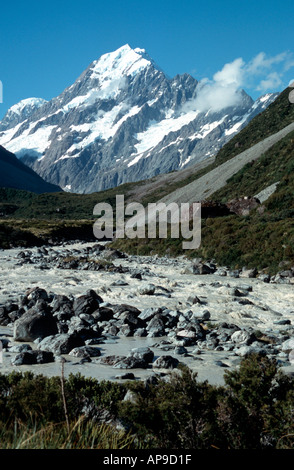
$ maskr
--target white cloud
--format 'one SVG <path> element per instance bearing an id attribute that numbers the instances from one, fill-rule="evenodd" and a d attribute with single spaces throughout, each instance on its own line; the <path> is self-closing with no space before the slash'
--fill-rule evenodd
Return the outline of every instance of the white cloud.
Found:
<path id="1" fill-rule="evenodd" d="M 245 64 L 242 58 L 236 58 L 233 62 L 225 64 L 222 70 L 216 73 L 213 77 L 214 82 L 220 85 L 225 87 L 229 85 L 234 86 L 240 86 L 243 80 L 243 69 Z"/>
<path id="2" fill-rule="evenodd" d="M 248 83 L 252 83 L 259 80 L 255 86 L 255 90 L 263 92 L 270 91 L 282 86 L 284 74 L 294 66 L 293 53 L 286 51 L 288 52 L 283 52 L 272 57 L 267 57 L 264 51 L 260 53 L 249 62 L 246 68 L 246 72 Z M 262 76 L 262 79 L 258 78 Z"/>
<path id="3" fill-rule="evenodd" d="M 246 68 L 247 70 L 247 74 L 255 75 L 262 74 L 267 70 L 271 69 L 272 68 L 274 64 L 278 64 L 284 62 L 289 58 L 288 55 L 290 53 L 284 52 L 279 54 L 273 57 L 266 57 L 266 54 L 263 52 L 261 52 L 249 62 Z"/>
<path id="4" fill-rule="evenodd" d="M 277 72 L 273 72 L 269 74 L 266 79 L 261 80 L 261 81 L 257 87 L 256 90 L 263 92 L 269 90 L 276 88 L 282 85 L 282 80 L 280 76 Z"/>
<path id="5" fill-rule="evenodd" d="M 191 110 L 208 111 L 206 110 L 218 111 L 227 107 L 239 105 L 242 99 L 241 88 L 247 88 L 264 93 L 268 91 L 272 91 L 282 86 L 284 73 L 294 66 L 293 54 L 289 52 L 283 52 L 269 58 L 264 52 L 260 52 L 251 60 L 247 63 L 240 57 L 229 63 L 225 64 L 221 70 L 215 73 L 212 80 L 206 78 L 199 83 L 196 98 L 189 102 L 185 107 Z"/>

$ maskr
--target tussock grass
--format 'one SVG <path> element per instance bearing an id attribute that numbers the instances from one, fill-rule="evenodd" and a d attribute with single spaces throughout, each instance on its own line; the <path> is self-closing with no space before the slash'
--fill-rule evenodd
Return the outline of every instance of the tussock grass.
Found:
<path id="1" fill-rule="evenodd" d="M 133 436 L 122 431 L 118 431 L 112 426 L 105 424 L 96 424 L 90 421 L 81 415 L 77 420 L 69 423 L 65 422 L 58 423 L 38 424 L 37 422 L 31 423 L 24 422 L 17 420 L 13 423 L 13 426 L 1 425 L 0 438 L 0 449 L 121 449 L 128 449 L 133 448 L 134 440 Z"/>

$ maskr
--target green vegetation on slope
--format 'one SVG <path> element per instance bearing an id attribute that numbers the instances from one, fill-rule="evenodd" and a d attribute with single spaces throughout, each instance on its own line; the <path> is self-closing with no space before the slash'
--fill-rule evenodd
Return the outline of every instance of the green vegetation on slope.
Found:
<path id="1" fill-rule="evenodd" d="M 273 216 L 267 215 L 261 216 L 255 213 L 246 217 L 233 216 L 202 219 L 201 244 L 200 249 L 183 250 L 182 246 L 183 238 L 175 239 L 171 238 L 169 231 L 167 239 L 159 238 L 150 240 L 137 238 L 133 239 L 119 239 L 111 243 L 112 247 L 132 254 L 145 256 L 158 254 L 162 256 L 167 255 L 174 257 L 184 255 L 191 259 L 200 257 L 206 260 L 212 260 L 223 266 L 227 266 L 233 269 L 240 269 L 244 266 L 255 267 L 272 275 L 278 272 L 280 261 L 286 261 L 285 265 L 294 266 L 294 219 L 289 218 L 278 220 Z"/>
<path id="2" fill-rule="evenodd" d="M 218 153 L 216 157 L 215 166 L 218 166 L 228 160 L 251 147 L 264 139 L 286 127 L 294 121 L 294 107 L 288 98 L 291 88 L 286 88 L 268 108 L 251 120 L 248 125 L 232 138 Z"/>
<path id="3" fill-rule="evenodd" d="M 214 386 L 197 380 L 197 375 L 181 364 L 177 372 L 170 373 L 169 380 L 159 379 L 159 383 L 146 386 L 143 381 L 116 383 L 70 374 L 68 378 L 52 377 L 16 372 L 6 375 L 0 374 L 0 448 L 5 449 L 21 448 L 26 449 L 48 448 L 145 449 L 289 449 L 293 448 L 294 438 L 293 411 L 294 405 L 293 378 L 282 373 L 275 360 L 256 355 L 242 359 L 239 369 L 224 372 L 225 386 Z M 106 425 L 99 419 L 103 416 L 117 424 L 118 419 L 129 431 L 117 431 L 115 425 Z M 133 400 L 123 400 L 128 390 L 132 392 Z"/>
<path id="4" fill-rule="evenodd" d="M 142 239 L 115 241 L 114 246 L 133 253 L 144 254 L 158 253 L 162 255 L 167 253 L 173 256 L 184 254 L 189 257 L 201 257 L 214 260 L 221 265 L 225 265 L 235 269 L 244 266 L 262 268 L 272 274 L 278 272 L 280 261 L 285 261 L 286 266 L 294 266 L 294 132 L 292 132 L 274 145 L 257 160 L 246 165 L 237 173 L 229 179 L 226 186 L 210 196 L 210 200 L 225 203 L 232 199 L 244 196 L 253 196 L 270 185 L 279 182 L 275 193 L 263 203 L 264 209 L 263 213 L 256 210 L 252 211 L 250 216 L 244 217 L 235 215 L 223 217 L 209 218 L 202 221 L 202 236 L 201 245 L 198 250 L 182 250 L 182 239 L 176 240 L 170 238 L 166 240 L 160 239 L 152 240 L 152 244 Z M 202 171 L 207 171 L 221 164 L 294 121 L 294 106 L 288 101 L 288 88 L 266 110 L 251 121 L 248 126 L 244 129 L 219 151 L 214 163 Z"/>
<path id="5" fill-rule="evenodd" d="M 126 194 L 137 183 L 127 183 L 116 188 L 100 192 L 88 194 L 79 194 L 63 192 L 53 193 L 46 193 L 38 195 L 30 192 L 6 188 L 0 188 L 0 211 L 5 217 L 5 210 L 7 206 L 13 205 L 15 210 L 6 214 L 12 217 L 18 219 L 24 218 L 53 220 L 94 219 L 93 210 L 95 205 L 102 202 L 105 202 L 115 206 L 115 199 L 117 194 Z"/>
<path id="6" fill-rule="evenodd" d="M 294 132 L 292 132 L 274 145 L 257 160 L 247 164 L 237 173 L 228 180 L 226 186 L 211 195 L 209 199 L 225 203 L 234 198 L 245 196 L 253 196 L 262 190 L 274 183 L 280 182 L 273 196 L 265 202 L 265 206 L 271 211 L 275 212 L 289 210 L 294 210 Z"/>
<path id="7" fill-rule="evenodd" d="M 39 195 L 25 191 L 7 188 L 0 188 L 0 248 L 8 248 L 14 246 L 39 246 L 47 243 L 49 239 L 56 240 L 95 240 L 93 233 L 93 224 L 97 217 L 93 215 L 93 210 L 96 204 L 103 202 L 110 203 L 114 209 L 116 194 L 126 194 L 133 185 L 131 182 L 120 187 L 97 193 L 88 194 L 56 193 L 47 193 Z"/>

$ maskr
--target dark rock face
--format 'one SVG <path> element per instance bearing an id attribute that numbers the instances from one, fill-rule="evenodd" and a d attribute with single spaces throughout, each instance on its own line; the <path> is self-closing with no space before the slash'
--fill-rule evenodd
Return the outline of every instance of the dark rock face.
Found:
<path id="1" fill-rule="evenodd" d="M 101 355 L 100 349 L 95 347 L 87 346 L 79 346 L 81 347 L 77 347 L 71 350 L 69 354 L 72 356 L 80 358 L 97 357 Z"/>
<path id="2" fill-rule="evenodd" d="M 230 208 L 227 204 L 223 204 L 218 202 L 212 201 L 201 201 L 201 217 L 205 219 L 205 218 L 209 218 L 222 217 L 228 215 L 230 215 L 232 212 Z"/>
<path id="3" fill-rule="evenodd" d="M 245 197 L 247 196 L 236 199 L 234 199 L 230 201 L 226 204 L 230 212 L 243 216 L 249 215 L 250 211 L 256 208 L 260 205 L 260 202 L 257 198 L 253 197 Z"/>
<path id="4" fill-rule="evenodd" d="M 63 191 L 57 185 L 51 184 L 46 181 L 38 174 L 34 170 L 23 163 L 13 154 L 0 145 L 0 187 L 7 188 L 12 188 L 34 192 L 39 194 L 49 192 L 58 192 Z M 15 211 L 15 206 L 12 205 L 6 208 L 5 216 Z"/>
<path id="5" fill-rule="evenodd" d="M 199 92 L 198 82 L 187 73 L 170 79 L 157 67 L 145 51 L 131 48 L 126 45 L 92 63 L 73 84 L 57 97 L 31 110 L 17 120 L 9 111 L 0 124 L 0 144 L 9 148 L 15 143 L 15 139 L 30 129 L 30 133 L 16 151 L 16 155 L 45 179 L 67 190 L 83 193 L 89 193 L 117 186 L 125 182 L 138 181 L 158 174 L 180 169 L 213 155 L 234 135 L 233 126 L 240 123 L 239 130 L 274 100 L 278 94 L 269 95 L 266 100 L 253 100 L 243 91 L 239 92 L 238 105 L 218 111 L 197 111 L 196 99 Z M 42 132 L 42 144 L 36 147 L 32 143 L 39 139 Z M 167 132 L 165 125 L 167 118 L 172 124 Z"/>

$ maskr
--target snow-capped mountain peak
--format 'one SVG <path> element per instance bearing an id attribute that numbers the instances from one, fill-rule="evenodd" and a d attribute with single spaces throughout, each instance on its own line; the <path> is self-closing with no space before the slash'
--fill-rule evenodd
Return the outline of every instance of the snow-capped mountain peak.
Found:
<path id="1" fill-rule="evenodd" d="M 171 79 L 155 64 L 144 49 L 138 48 L 133 49 L 127 44 L 112 52 L 104 54 L 97 60 L 93 61 L 74 83 L 49 102 L 36 99 L 24 100 L 10 110 L 0 124 L 0 144 L 21 158 L 46 180 L 75 192 L 93 192 L 112 187 L 128 181 L 135 181 L 179 169 L 213 155 L 257 114 L 270 104 L 276 96 L 271 94 L 254 102 L 245 92 L 240 90 L 240 96 L 234 106 L 228 104 L 221 109 L 200 110 L 197 106 L 197 100 L 201 91 L 197 80 L 188 74 L 178 75 Z"/>
<path id="2" fill-rule="evenodd" d="M 132 76 L 138 73 L 146 67 L 150 65 L 151 61 L 147 59 L 145 50 L 137 48 L 133 50 L 128 44 L 113 52 L 102 55 L 98 60 L 93 63 L 92 74 L 92 78 L 98 78 L 102 81 L 108 78 L 115 79 L 120 78 L 122 75 L 127 76 Z"/>
<path id="3" fill-rule="evenodd" d="M 0 131 L 2 126 L 7 129 L 14 126 L 20 122 L 26 119 L 47 102 L 45 99 L 41 98 L 32 97 L 30 98 L 24 99 L 19 102 L 11 107 L 7 112 L 0 124 Z"/>
<path id="4" fill-rule="evenodd" d="M 32 98 L 23 99 L 18 103 L 14 105 L 9 109 L 10 113 L 20 114 L 24 112 L 26 110 L 32 109 L 36 109 L 43 105 L 43 104 L 47 101 L 41 98 L 32 97 Z"/>

